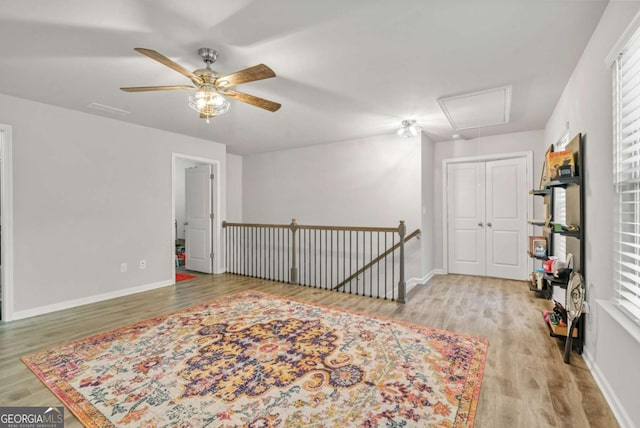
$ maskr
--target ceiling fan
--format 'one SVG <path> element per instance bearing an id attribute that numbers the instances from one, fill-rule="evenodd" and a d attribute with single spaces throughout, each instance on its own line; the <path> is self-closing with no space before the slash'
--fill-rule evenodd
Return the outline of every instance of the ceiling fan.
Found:
<path id="1" fill-rule="evenodd" d="M 158 52 L 150 49 L 136 48 L 134 50 L 180 73 L 190 79 L 195 86 L 189 85 L 126 87 L 119 88 L 127 92 L 161 91 L 168 90 L 187 90 L 196 89 L 196 93 L 189 97 L 189 106 L 200 113 L 200 118 L 209 119 L 226 112 L 229 108 L 229 103 L 224 97 L 234 99 L 273 112 L 277 111 L 281 106 L 281 104 L 238 91 L 231 88 L 238 85 L 255 81 L 271 78 L 276 76 L 275 72 L 266 65 L 261 64 L 226 75 L 221 76 L 210 67 L 217 59 L 217 51 L 209 48 L 201 48 L 197 51 L 205 64 L 205 68 L 190 71 Z"/>

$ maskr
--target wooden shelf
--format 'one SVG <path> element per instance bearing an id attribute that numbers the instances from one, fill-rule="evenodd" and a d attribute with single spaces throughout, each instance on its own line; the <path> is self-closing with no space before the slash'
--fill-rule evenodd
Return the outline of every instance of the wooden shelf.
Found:
<path id="1" fill-rule="evenodd" d="M 549 291 L 547 290 L 549 289 L 545 288 L 540 289 L 534 286 L 529 286 L 529 290 L 532 291 L 541 293 L 545 292 Z"/>
<path id="2" fill-rule="evenodd" d="M 545 187 L 550 188 L 556 187 L 565 188 L 569 185 L 574 184 L 581 184 L 581 177 L 579 176 L 573 176 L 575 177 L 571 177 L 564 179 L 551 181 L 545 185 Z"/>
<path id="3" fill-rule="evenodd" d="M 569 237 L 573 237 L 579 239 L 581 238 L 581 232 L 580 230 L 576 231 L 571 231 L 565 230 L 557 231 L 552 227 L 545 226 L 541 226 L 545 232 Z"/>
<path id="4" fill-rule="evenodd" d="M 554 285 L 564 289 L 566 289 L 568 285 L 568 282 L 563 281 L 553 276 L 553 274 L 547 273 L 546 272 L 543 274 L 543 278 Z"/>
<path id="5" fill-rule="evenodd" d="M 530 195 L 541 196 L 546 196 L 551 194 L 551 190 L 549 189 L 532 189 L 529 193 Z"/>
<path id="6" fill-rule="evenodd" d="M 557 232 L 555 231 L 552 233 L 556 233 L 565 236 L 572 237 L 580 239 L 581 238 L 581 234 L 580 231 L 563 231 L 565 230 Z"/>
<path id="7" fill-rule="evenodd" d="M 585 238 L 585 218 L 586 214 L 585 199 L 585 187 L 583 181 L 584 171 L 584 139 L 582 134 L 577 134 L 567 145 L 565 149 L 572 152 L 574 163 L 573 176 L 546 181 L 551 175 L 547 167 L 546 156 L 541 180 L 540 189 L 533 189 L 528 193 L 533 196 L 544 196 L 544 214 L 540 215 L 547 219 L 546 223 L 538 220 L 528 222 L 540 227 L 541 233 L 547 240 L 547 254 L 554 254 L 554 241 L 560 240 L 560 236 L 575 238 L 566 241 L 566 251 L 574 254 L 574 271 L 580 271 L 585 279 L 585 263 L 586 259 Z M 566 338 L 564 359 L 564 363 L 570 363 L 570 348 L 576 350 L 579 354 L 583 351 L 585 328 L 585 315 L 576 320 L 577 326 L 572 333 L 571 338 L 567 338 L 567 326 L 563 327 L 546 323 L 551 337 Z M 531 290 L 548 299 L 552 299 L 554 291 L 562 295 L 560 288 L 566 292 L 568 288 L 568 280 L 561 281 L 550 273 L 544 272 L 542 278 L 544 286 L 542 290 L 538 290 L 535 284 L 528 284 Z M 567 225 L 555 223 L 559 230 L 555 231 L 553 216 L 555 212 L 554 204 L 556 189 L 566 189 L 566 219 L 559 221 L 578 226 L 581 230 L 573 231 L 566 230 Z M 553 151 L 553 145 L 547 149 L 547 154 Z"/>
<path id="8" fill-rule="evenodd" d="M 529 256 L 530 257 L 535 259 L 540 260 L 546 261 L 548 258 L 547 256 L 539 256 L 535 255 L 528 251 L 527 252 Z"/>

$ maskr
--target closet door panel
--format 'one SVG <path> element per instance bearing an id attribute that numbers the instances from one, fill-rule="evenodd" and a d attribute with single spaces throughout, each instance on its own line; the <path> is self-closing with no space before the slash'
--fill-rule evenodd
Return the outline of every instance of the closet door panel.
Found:
<path id="1" fill-rule="evenodd" d="M 517 158 L 486 162 L 486 246 L 487 258 L 486 271 L 488 276 L 521 280 L 525 280 L 527 276 L 526 242 L 527 238 L 526 206 L 527 202 L 526 171 L 526 163 L 524 158 Z"/>
<path id="2" fill-rule="evenodd" d="M 450 164 L 447 171 L 448 203 L 448 249 L 449 271 L 453 273 L 473 275 L 486 275 L 485 262 L 485 168 L 483 163 L 460 163 L 458 164 Z"/>

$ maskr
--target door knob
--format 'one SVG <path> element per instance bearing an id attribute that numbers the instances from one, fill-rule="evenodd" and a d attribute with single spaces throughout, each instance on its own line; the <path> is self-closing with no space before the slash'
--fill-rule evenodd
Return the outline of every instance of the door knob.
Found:
<path id="1" fill-rule="evenodd" d="M 483 225 L 483 223 L 482 222 L 478 222 L 478 226 L 482 227 Z"/>
<path id="2" fill-rule="evenodd" d="M 184 222 L 183 225 L 187 226 L 188 224 L 188 222 Z"/>
<path id="3" fill-rule="evenodd" d="M 492 223 L 490 222 L 488 222 L 487 225 L 488 227 L 492 227 Z"/>

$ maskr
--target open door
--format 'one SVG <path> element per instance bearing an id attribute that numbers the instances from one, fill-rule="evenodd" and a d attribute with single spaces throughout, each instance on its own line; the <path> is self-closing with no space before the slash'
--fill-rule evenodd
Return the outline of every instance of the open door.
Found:
<path id="1" fill-rule="evenodd" d="M 185 269 L 205 273 L 212 273 L 213 258 L 212 245 L 212 228 L 213 218 L 212 199 L 213 177 L 211 164 L 199 164 L 194 167 L 185 169 L 185 246 L 186 258 Z"/>

